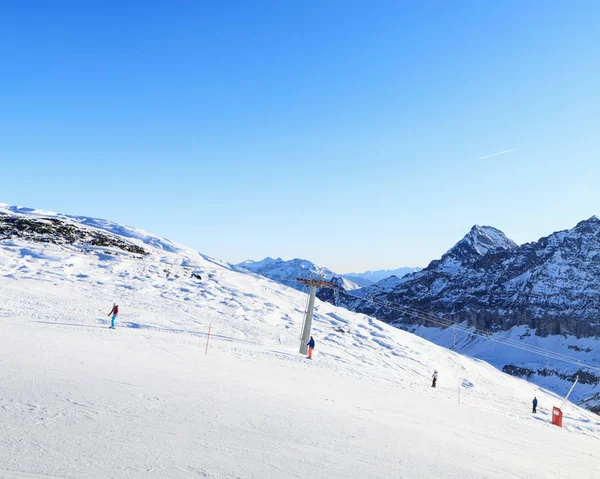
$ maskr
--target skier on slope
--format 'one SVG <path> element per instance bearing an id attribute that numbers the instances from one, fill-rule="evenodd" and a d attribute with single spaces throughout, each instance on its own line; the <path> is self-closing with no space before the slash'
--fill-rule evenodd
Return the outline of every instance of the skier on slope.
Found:
<path id="1" fill-rule="evenodd" d="M 307 342 L 308 350 L 308 354 L 307 359 L 312 359 L 312 356 L 313 350 L 315 346 L 315 342 L 312 335 L 311 337 L 310 335 L 310 339 L 308 343 Z"/>
<path id="2" fill-rule="evenodd" d="M 537 397 L 534 397 L 533 402 L 532 400 L 533 410 L 532 412 L 535 413 L 537 412 L 537 408 L 538 402 Z"/>
<path id="3" fill-rule="evenodd" d="M 115 322 L 119 313 L 118 305 L 115 302 L 111 311 L 108 315 L 109 317 L 112 315 L 111 321 L 111 325 L 109 329 L 115 329 Z"/>
<path id="4" fill-rule="evenodd" d="M 438 373 L 435 369 L 432 378 L 432 386 L 430 387 L 436 388 L 437 379 L 438 377 Z"/>

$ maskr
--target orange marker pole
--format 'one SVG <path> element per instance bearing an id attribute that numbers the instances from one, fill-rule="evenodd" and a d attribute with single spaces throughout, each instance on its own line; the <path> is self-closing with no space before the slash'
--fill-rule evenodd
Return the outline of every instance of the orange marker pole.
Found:
<path id="1" fill-rule="evenodd" d="M 206 347 L 205 351 L 205 355 L 207 354 L 209 343 L 210 335 L 211 331 L 212 321 L 210 321 L 209 325 L 209 329 L 208 331 Z"/>

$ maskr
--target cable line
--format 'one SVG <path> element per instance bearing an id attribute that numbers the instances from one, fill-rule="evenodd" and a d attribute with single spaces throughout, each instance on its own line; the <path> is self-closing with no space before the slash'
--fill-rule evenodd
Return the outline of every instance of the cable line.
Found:
<path id="1" fill-rule="evenodd" d="M 341 291 L 347 296 L 364 301 L 379 305 L 390 310 L 397 311 L 409 316 L 434 323 L 447 328 L 452 327 L 471 336 L 476 336 L 500 344 L 527 352 L 570 364 L 577 365 L 580 370 L 583 367 L 590 370 L 600 371 L 600 366 L 595 364 L 579 360 L 572 357 L 537 346 L 525 344 L 510 338 L 500 338 L 492 336 L 493 333 L 476 327 L 471 328 L 462 326 L 462 322 L 458 322 L 445 318 L 440 317 L 411 307 L 395 305 L 387 301 L 381 301 L 376 299 L 372 296 L 366 298 L 352 294 L 340 287 L 334 287 L 329 289 Z"/>

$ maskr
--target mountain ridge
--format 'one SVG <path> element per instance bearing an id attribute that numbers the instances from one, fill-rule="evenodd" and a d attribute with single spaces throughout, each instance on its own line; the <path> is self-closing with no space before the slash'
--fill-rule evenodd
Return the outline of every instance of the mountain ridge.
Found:
<path id="1" fill-rule="evenodd" d="M 501 337 L 507 337 L 524 345 L 546 345 L 547 349 L 578 358 L 589 363 L 600 364 L 599 346 L 600 324 L 597 319 L 600 313 L 600 218 L 593 216 L 570 229 L 559 231 L 533 242 L 517 245 L 498 230 L 475 226 L 439 259 L 433 261 L 424 269 L 403 278 L 386 280 L 348 294 L 341 292 L 334 296 L 328 289 L 319 291 L 320 298 L 379 319 L 415 333 L 446 347 L 453 347 L 455 339 L 451 329 L 442 328 L 416 316 L 372 303 L 371 298 L 377 301 L 410 308 Z M 492 347 L 479 337 L 464 341 L 459 338 L 456 350 L 490 361 L 497 367 L 509 373 L 525 375 L 532 381 L 546 386 L 555 381 L 566 383 L 576 374 L 587 375 L 588 371 L 581 371 L 569 364 L 556 364 L 549 369 L 542 358 L 529 355 L 522 359 L 512 351 Z M 592 397 L 600 386 L 600 374 L 589 371 L 587 393 Z"/>

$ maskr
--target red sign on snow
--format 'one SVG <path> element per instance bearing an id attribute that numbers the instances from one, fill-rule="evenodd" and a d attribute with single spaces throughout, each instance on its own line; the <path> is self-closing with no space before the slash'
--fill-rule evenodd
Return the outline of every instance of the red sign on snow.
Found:
<path id="1" fill-rule="evenodd" d="M 552 416 L 552 424 L 553 424 L 559 427 L 562 427 L 562 423 L 563 415 L 561 408 L 553 407 Z"/>

